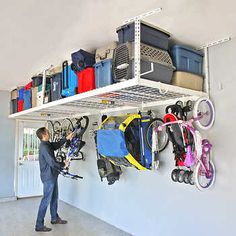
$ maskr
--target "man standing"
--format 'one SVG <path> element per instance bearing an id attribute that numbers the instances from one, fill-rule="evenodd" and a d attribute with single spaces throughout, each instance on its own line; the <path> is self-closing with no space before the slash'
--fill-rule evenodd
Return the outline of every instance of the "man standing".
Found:
<path id="1" fill-rule="evenodd" d="M 67 140 L 71 140 L 74 134 L 70 134 L 66 137 L 57 142 L 49 142 L 50 136 L 48 129 L 44 127 L 37 129 L 36 134 L 41 141 L 39 149 L 39 155 L 40 175 L 43 185 L 43 196 L 39 208 L 36 222 L 35 231 L 40 232 L 47 232 L 53 230 L 44 225 L 44 217 L 45 217 L 48 205 L 50 204 L 51 224 L 65 224 L 68 222 L 61 219 L 57 213 L 58 205 L 58 181 L 57 181 L 60 170 L 64 168 L 68 167 L 69 163 L 66 161 L 62 163 L 57 162 L 55 158 L 54 151 L 60 148 Z"/>

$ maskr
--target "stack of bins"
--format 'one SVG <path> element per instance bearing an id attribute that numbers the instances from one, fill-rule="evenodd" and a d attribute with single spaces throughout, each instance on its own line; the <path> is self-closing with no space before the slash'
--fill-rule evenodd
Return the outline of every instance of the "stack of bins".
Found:
<path id="1" fill-rule="evenodd" d="M 159 28 L 142 21 L 141 22 L 140 29 L 141 33 L 140 58 L 140 72 L 141 78 L 154 81 L 158 81 L 169 84 L 171 80 L 173 73 L 174 67 L 170 56 L 168 52 L 169 46 L 169 42 L 170 34 L 162 29 Z M 135 55 L 134 48 L 135 31 L 135 27 L 134 23 L 130 23 L 117 28 L 117 32 L 119 40 L 119 44 L 116 49 L 114 53 L 113 62 L 113 75 L 115 82 L 118 82 L 133 78 L 134 74 L 134 59 Z"/>
<path id="2" fill-rule="evenodd" d="M 24 92 L 23 96 L 24 102 L 24 110 L 26 110 L 32 107 L 32 89 L 31 91 L 32 86 L 32 82 L 28 83 L 28 84 L 24 86 Z"/>
<path id="3" fill-rule="evenodd" d="M 24 110 L 24 87 L 18 87 L 18 92 L 17 107 L 17 111 L 19 112 Z"/>
<path id="4" fill-rule="evenodd" d="M 94 65 L 95 71 L 96 88 L 98 88 L 113 84 L 114 80 L 113 81 L 112 67 L 112 63 L 113 55 L 114 51 L 117 46 L 117 42 L 112 42 L 108 44 L 107 45 L 96 50 L 96 54 L 95 61 L 96 59 L 96 64 Z"/>
<path id="5" fill-rule="evenodd" d="M 203 64 L 203 53 L 202 53 L 191 48 L 183 45 L 174 45 L 171 49 L 171 53 L 172 59 L 176 68 L 176 71 L 175 71 L 171 82 L 173 85 L 182 87 L 195 90 L 202 91 L 203 87 L 203 72 L 202 68 Z"/>
<path id="6" fill-rule="evenodd" d="M 15 89 L 11 91 L 11 95 L 10 110 L 10 114 L 13 114 L 17 112 L 17 103 L 18 93 L 17 89 Z"/>

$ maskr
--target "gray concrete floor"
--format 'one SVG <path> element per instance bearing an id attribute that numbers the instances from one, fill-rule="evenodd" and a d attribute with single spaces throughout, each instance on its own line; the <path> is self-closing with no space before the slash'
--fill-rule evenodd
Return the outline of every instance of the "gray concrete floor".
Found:
<path id="1" fill-rule="evenodd" d="M 45 233 L 34 232 L 34 229 L 36 216 L 39 204 L 41 198 L 29 198 L 27 199 L 21 199 L 16 201 L 10 202 L 0 203 L 0 236 L 33 236 L 37 235 L 70 236 L 130 236 L 125 232 L 120 230 L 95 217 L 84 212 L 63 202 L 59 202 L 59 211 L 61 218 L 68 220 L 68 224 L 64 225 L 50 225 L 50 215 L 48 210 L 45 220 L 46 226 L 51 227 L 53 231 Z"/>

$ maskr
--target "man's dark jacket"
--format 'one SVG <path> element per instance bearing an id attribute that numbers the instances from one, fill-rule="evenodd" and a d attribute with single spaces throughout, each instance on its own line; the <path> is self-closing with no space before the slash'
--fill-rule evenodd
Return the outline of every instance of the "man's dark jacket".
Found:
<path id="1" fill-rule="evenodd" d="M 63 168 L 64 164 L 65 163 L 61 163 L 57 162 L 55 156 L 54 151 L 60 148 L 66 141 L 66 139 L 61 139 L 61 140 L 57 142 L 41 141 L 39 149 L 39 159 L 40 171 L 40 175 L 42 182 L 51 181 L 56 180 L 58 176 L 61 169 Z"/>

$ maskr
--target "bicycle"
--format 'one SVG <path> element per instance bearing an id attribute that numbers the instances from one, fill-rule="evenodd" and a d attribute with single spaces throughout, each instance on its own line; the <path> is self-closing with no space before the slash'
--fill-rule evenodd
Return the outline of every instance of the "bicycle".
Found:
<path id="1" fill-rule="evenodd" d="M 193 110 L 193 117 L 189 120 L 179 120 L 174 114 L 170 113 L 166 114 L 164 118 L 165 124 L 159 126 L 154 130 L 157 132 L 161 132 L 164 127 L 170 127 L 173 125 L 179 125 L 182 135 L 182 139 L 184 143 L 185 148 L 185 152 L 184 165 L 190 169 L 194 167 L 194 171 L 186 172 L 181 171 L 183 170 L 177 170 L 174 172 L 172 172 L 172 179 L 182 179 L 178 182 L 183 182 L 194 184 L 200 190 L 204 190 L 210 188 L 213 184 L 215 180 L 215 167 L 210 157 L 210 152 L 213 145 L 206 139 L 202 139 L 200 132 L 192 125 L 195 124 L 200 128 L 206 130 L 213 126 L 215 114 L 214 107 L 211 101 L 207 98 L 201 98 L 196 101 Z M 183 132 L 184 128 L 192 135 L 193 139 L 193 144 L 185 144 L 185 138 Z M 167 118 L 170 120 L 172 121 L 168 121 Z"/>

